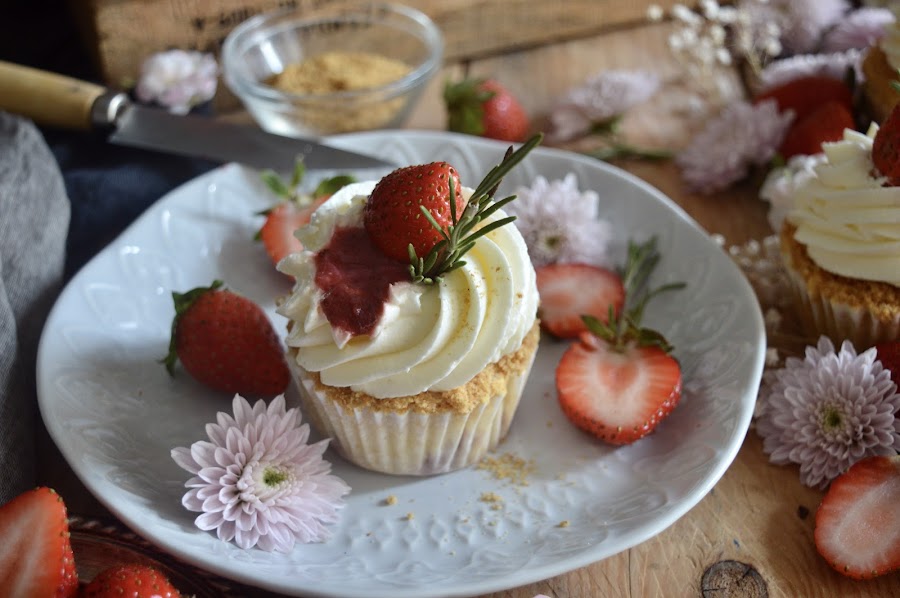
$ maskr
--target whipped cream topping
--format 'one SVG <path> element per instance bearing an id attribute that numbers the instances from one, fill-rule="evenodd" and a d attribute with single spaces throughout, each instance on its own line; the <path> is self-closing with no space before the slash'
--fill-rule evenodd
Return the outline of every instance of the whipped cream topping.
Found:
<path id="1" fill-rule="evenodd" d="M 806 246 L 808 254 L 817 265 L 833 273 L 857 279 L 885 282 L 900 287 L 900 187 L 884 186 L 885 178 L 873 176 L 872 145 L 879 126 L 873 125 L 866 134 L 846 129 L 843 140 L 822 145 L 826 160 L 815 167 L 816 175 L 797 188 L 792 210 L 787 217 L 797 228 L 794 238 Z"/>
<path id="2" fill-rule="evenodd" d="M 296 278 L 292 293 L 277 309 L 293 323 L 285 343 L 297 349 L 297 363 L 306 370 L 318 372 L 324 384 L 363 392 L 378 398 L 391 398 L 431 391 L 451 390 L 468 382 L 486 366 L 517 350 L 535 321 L 538 301 L 535 274 L 522 236 L 514 225 L 503 226 L 480 238 L 464 257 L 465 265 L 443 276 L 439 284 L 423 285 L 404 281 L 393 284 L 381 320 L 370 335 L 353 336 L 329 323 L 320 306 L 323 295 L 315 283 L 315 253 L 327 245 L 337 227 L 363 226 L 363 207 L 377 180 L 346 186 L 315 211 L 309 224 L 297 233 L 305 249 L 283 259 L 277 269 Z M 489 220 L 505 217 L 500 209 Z M 463 193 L 467 198 L 473 191 L 464 187 Z"/>
<path id="3" fill-rule="evenodd" d="M 900 69 L 900 19 L 897 18 L 900 16 L 900 7 L 893 7 L 892 12 L 895 19 L 893 23 L 885 28 L 885 32 L 879 43 L 882 50 L 885 54 L 888 62 L 893 69 Z"/>

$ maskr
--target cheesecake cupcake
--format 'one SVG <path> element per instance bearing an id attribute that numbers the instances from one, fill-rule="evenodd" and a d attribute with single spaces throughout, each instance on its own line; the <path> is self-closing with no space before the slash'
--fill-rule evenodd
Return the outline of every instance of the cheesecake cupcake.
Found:
<path id="1" fill-rule="evenodd" d="M 880 176 L 872 161 L 872 145 L 879 126 L 873 124 L 866 134 L 847 129 L 841 141 L 822 144 L 825 159 L 815 167 L 815 176 L 808 177 L 795 189 L 794 202 L 780 230 L 781 252 L 800 318 L 806 332 L 812 336 L 827 335 L 837 344 L 849 339 L 859 351 L 880 342 L 900 338 L 900 187 L 887 185 L 885 177 Z"/>
<path id="2" fill-rule="evenodd" d="M 445 163 L 406 167 L 380 180 L 348 185 L 317 209 L 308 225 L 297 233 L 305 249 L 282 260 L 277 268 L 297 280 L 290 295 L 279 301 L 278 312 L 288 319 L 288 360 L 299 388 L 302 409 L 320 433 L 333 439 L 331 445 L 346 459 L 366 469 L 392 474 L 429 475 L 452 471 L 476 463 L 507 434 L 537 351 L 539 336 L 535 274 L 522 236 L 493 201 L 493 174 L 507 172 L 540 138 L 508 157 L 474 190 L 460 186 L 454 169 Z"/>
<path id="3" fill-rule="evenodd" d="M 870 47 L 862 63 L 862 69 L 864 78 L 863 89 L 866 104 L 872 118 L 875 122 L 882 123 L 900 99 L 900 91 L 894 88 L 894 84 L 900 83 L 900 75 L 898 71 L 900 67 L 900 26 L 896 19 L 898 9 L 894 9 L 895 21 L 885 29 L 885 34 L 876 45 Z"/>

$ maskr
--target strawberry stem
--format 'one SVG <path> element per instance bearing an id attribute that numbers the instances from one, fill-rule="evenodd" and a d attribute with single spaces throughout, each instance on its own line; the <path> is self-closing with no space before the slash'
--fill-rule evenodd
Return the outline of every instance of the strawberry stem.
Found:
<path id="1" fill-rule="evenodd" d="M 444 238 L 431 249 L 425 258 L 418 257 L 412 245 L 408 246 L 410 262 L 409 269 L 413 283 L 432 284 L 440 280 L 443 275 L 466 264 L 460 258 L 473 247 L 477 239 L 515 220 L 513 215 L 495 221 L 476 229 L 479 224 L 503 206 L 516 198 L 515 194 L 496 201 L 494 197 L 505 175 L 514 167 L 523 160 L 528 153 L 542 141 L 542 134 L 536 134 L 516 150 L 509 146 L 502 161 L 488 172 L 476 188 L 459 218 L 456 212 L 456 190 L 452 176 L 449 181 L 451 221 L 446 230 L 441 227 L 433 216 L 425 207 L 421 207 L 422 212 L 429 222 Z"/>

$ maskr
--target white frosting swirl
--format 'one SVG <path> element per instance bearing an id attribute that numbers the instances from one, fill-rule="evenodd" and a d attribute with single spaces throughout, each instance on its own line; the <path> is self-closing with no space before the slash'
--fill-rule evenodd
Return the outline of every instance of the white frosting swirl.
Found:
<path id="1" fill-rule="evenodd" d="M 362 209 L 377 180 L 346 186 L 315 211 L 309 225 L 297 232 L 305 250 L 284 258 L 277 268 L 297 279 L 292 293 L 277 310 L 294 323 L 285 343 L 297 349 L 297 363 L 306 370 L 318 372 L 324 385 L 349 388 L 380 398 L 405 396 L 427 391 L 446 391 L 465 384 L 488 365 L 517 350 L 535 321 L 538 299 L 535 276 L 524 241 L 514 225 L 503 226 L 480 238 L 464 258 L 466 264 L 444 276 L 438 285 L 416 285 L 409 282 L 394 283 L 382 317 L 373 333 L 351 338 L 347 332 L 331 326 L 321 309 L 322 290 L 316 287 L 314 254 L 326 246 L 338 226 L 362 226 Z M 500 209 L 490 219 L 505 217 Z M 463 188 L 467 198 L 473 190 Z"/>
<path id="2" fill-rule="evenodd" d="M 900 13 L 900 8 L 895 7 L 891 9 L 895 18 L 894 22 L 885 28 L 884 34 L 880 40 L 879 44 L 886 57 L 888 62 L 893 69 L 900 69 L 900 23 L 897 18 Z"/>
<path id="3" fill-rule="evenodd" d="M 885 178 L 873 176 L 872 145 L 878 126 L 872 124 L 867 135 L 847 129 L 842 141 L 822 144 L 826 160 L 815 168 L 816 175 L 798 188 L 793 208 L 788 218 L 797 228 L 794 238 L 805 245 L 809 256 L 817 265 L 833 273 L 857 279 L 885 282 L 900 287 L 900 187 L 884 186 Z"/>

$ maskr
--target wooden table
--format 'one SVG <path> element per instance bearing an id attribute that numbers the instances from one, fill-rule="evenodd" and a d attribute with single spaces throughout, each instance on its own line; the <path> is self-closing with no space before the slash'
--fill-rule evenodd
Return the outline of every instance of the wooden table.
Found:
<path id="1" fill-rule="evenodd" d="M 708 596 L 783 596 L 787 597 L 900 596 L 900 573 L 867 582 L 854 582 L 834 572 L 816 552 L 813 541 L 814 514 L 823 493 L 800 485 L 797 467 L 771 465 L 762 450 L 760 439 L 751 428 L 737 458 L 714 489 L 697 506 L 664 532 L 636 547 L 595 564 L 544 581 L 490 595 L 482 598 L 530 598 L 540 593 L 556 598 Z M 667 82 L 665 89 L 646 105 L 628 112 L 622 126 L 629 141 L 649 146 L 677 148 L 685 143 L 692 126 L 673 112 L 672 99 L 680 86 L 678 67 L 665 46 L 667 24 L 645 24 L 608 31 L 597 35 L 469 61 L 451 63 L 430 86 L 408 125 L 412 128 L 443 129 L 445 115 L 441 97 L 443 82 L 466 74 L 496 77 L 518 94 L 539 128 L 555 98 L 590 75 L 606 68 L 643 69 L 658 72 Z M 675 200 L 708 231 L 722 234 L 730 245 L 772 234 L 766 219 L 766 205 L 757 198 L 757 186 L 750 182 L 716 195 L 700 196 L 685 191 L 674 164 L 624 161 L 616 164 L 649 182 Z M 102 508 L 84 491 L 52 447 L 47 447 L 46 481 L 59 488 L 74 514 L 103 514 Z M 733 560 L 739 575 L 724 583 Z M 275 595 L 264 592 L 253 592 L 260 597 Z"/>

